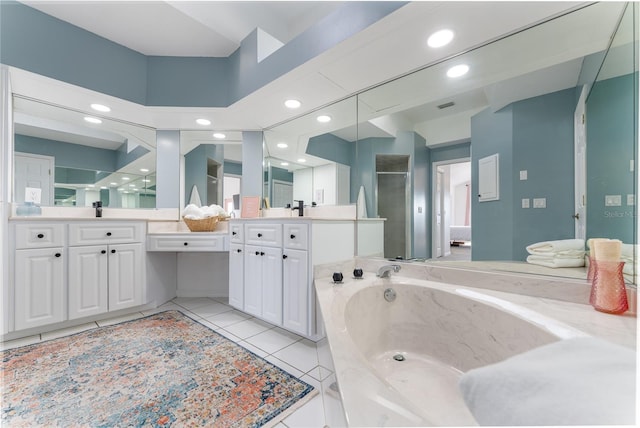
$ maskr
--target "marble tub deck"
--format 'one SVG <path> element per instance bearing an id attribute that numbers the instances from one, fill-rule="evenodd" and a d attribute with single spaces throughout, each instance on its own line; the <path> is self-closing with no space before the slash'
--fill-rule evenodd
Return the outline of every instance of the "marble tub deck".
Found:
<path id="1" fill-rule="evenodd" d="M 402 263 L 402 269 L 388 280 L 374 278 L 377 267 L 391 262 L 381 259 L 355 259 L 339 264 L 316 266 L 315 285 L 326 328 L 345 413 L 350 426 L 390 426 L 473 425 L 464 415 L 457 419 L 447 419 L 446 414 L 426 415 L 418 402 L 405 399 L 394 389 L 398 387 L 414 388 L 421 382 L 412 378 L 410 366 L 405 373 L 394 372 L 383 381 L 378 376 L 385 371 L 390 355 L 380 355 L 366 358 L 351 341 L 345 322 L 344 312 L 350 296 L 374 282 L 388 281 L 392 284 L 399 282 L 410 284 L 427 280 L 430 286 L 452 293 L 467 293 L 474 298 L 478 297 L 493 305 L 500 301 L 512 311 L 521 311 L 520 317 L 536 319 L 535 323 L 553 326 L 556 337 L 594 336 L 635 349 L 637 317 L 632 313 L 613 315 L 598 312 L 584 302 L 588 300 L 588 286 L 582 281 L 542 278 L 533 276 L 495 273 L 483 273 L 471 270 L 449 268 L 418 263 Z M 353 279 L 350 273 L 356 266 L 365 269 L 364 280 Z M 331 274 L 336 271 L 344 272 L 345 281 L 337 285 L 332 282 Z M 410 356 L 419 371 L 433 362 L 418 361 Z M 441 372 L 454 378 L 459 374 L 446 374 L 446 366 Z M 452 398 L 458 391 L 450 391 Z M 378 375 L 370 369 L 373 365 Z M 529 292 L 534 295 L 520 294 Z"/>

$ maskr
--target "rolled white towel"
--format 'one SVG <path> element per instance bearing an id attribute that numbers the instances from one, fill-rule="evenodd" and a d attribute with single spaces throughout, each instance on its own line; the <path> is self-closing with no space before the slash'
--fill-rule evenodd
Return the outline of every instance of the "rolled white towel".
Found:
<path id="1" fill-rule="evenodd" d="M 194 219 L 203 218 L 203 216 L 202 209 L 194 204 L 188 204 L 182 211 L 182 216 L 187 218 Z M 193 216 L 193 218 L 192 218 L 188 216 Z"/>
<path id="2" fill-rule="evenodd" d="M 532 244 L 526 247 L 528 252 L 533 255 L 542 254 L 557 253 L 563 251 L 584 251 L 585 245 L 585 241 L 582 239 L 564 239 L 566 240 L 545 241 Z"/>

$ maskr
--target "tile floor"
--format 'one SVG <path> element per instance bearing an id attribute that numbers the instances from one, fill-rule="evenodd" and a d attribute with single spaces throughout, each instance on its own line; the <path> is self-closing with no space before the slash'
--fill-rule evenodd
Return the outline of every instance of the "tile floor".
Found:
<path id="1" fill-rule="evenodd" d="M 341 405 L 336 393 L 329 387 L 335 380 L 335 376 L 331 369 L 325 366 L 331 366 L 325 339 L 316 343 L 238 311 L 228 305 L 226 299 L 196 298 L 176 298 L 171 301 L 155 309 L 131 314 L 126 316 L 95 322 L 2 343 L 2 349 L 12 348 L 68 335 L 88 329 L 134 319 L 166 310 L 178 310 L 274 364 L 318 389 L 320 393 L 274 427 L 278 428 L 318 428 L 345 426 Z M 324 365 L 319 361 L 328 361 Z"/>

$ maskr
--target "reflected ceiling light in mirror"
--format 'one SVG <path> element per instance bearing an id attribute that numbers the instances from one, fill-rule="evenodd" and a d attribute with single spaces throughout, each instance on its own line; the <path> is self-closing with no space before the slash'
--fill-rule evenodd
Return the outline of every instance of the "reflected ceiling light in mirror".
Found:
<path id="1" fill-rule="evenodd" d="M 317 121 L 322 123 L 326 123 L 331 121 L 331 117 L 327 115 L 321 115 L 317 117 Z"/>
<path id="2" fill-rule="evenodd" d="M 469 66 L 465 64 L 462 64 L 451 67 L 447 72 L 447 76 L 451 78 L 455 78 L 460 77 L 466 74 L 469 70 Z"/>
<path id="3" fill-rule="evenodd" d="M 140 172 L 146 173 L 149 172 L 149 169 L 145 168 L 140 168 Z"/>
<path id="4" fill-rule="evenodd" d="M 305 163 L 306 161 L 307 160 L 303 158 L 299 158 L 297 161 L 301 163 Z"/>
<path id="5" fill-rule="evenodd" d="M 99 188 L 104 190 L 109 188 L 106 186 L 102 186 Z"/>
<path id="6" fill-rule="evenodd" d="M 110 185 L 112 186 L 116 186 L 119 184 L 115 182 L 111 182 Z"/>
<path id="7" fill-rule="evenodd" d="M 213 136 L 214 138 L 219 139 L 225 139 L 226 137 L 227 136 L 223 133 L 214 133 Z"/>
<path id="8" fill-rule="evenodd" d="M 300 107 L 301 106 L 301 102 L 297 100 L 293 99 L 290 99 L 285 101 L 285 106 L 290 109 L 296 109 Z"/>
<path id="9" fill-rule="evenodd" d="M 455 35 L 451 30 L 445 29 L 434 33 L 428 38 L 427 43 L 429 47 L 436 48 L 442 47 L 450 43 Z"/>
<path id="10" fill-rule="evenodd" d="M 287 166 L 290 164 L 287 162 L 281 162 L 280 165 L 283 166 Z"/>
<path id="11" fill-rule="evenodd" d="M 211 121 L 207 119 L 204 118 L 200 118 L 196 120 L 196 123 L 203 126 L 207 126 L 211 124 Z"/>
<path id="12" fill-rule="evenodd" d="M 111 110 L 112 109 L 107 106 L 101 104 L 96 103 L 92 104 L 91 103 L 90 107 L 95 110 L 101 112 L 110 112 Z"/>
<path id="13" fill-rule="evenodd" d="M 279 148 L 283 148 L 283 149 L 288 147 L 288 144 L 287 144 L 283 142 L 279 142 L 281 143 L 277 143 L 277 147 Z"/>
<path id="14" fill-rule="evenodd" d="M 127 181 L 131 179 L 128 177 L 122 177 L 122 180 Z"/>
<path id="15" fill-rule="evenodd" d="M 94 117 L 90 117 L 88 116 L 83 119 L 87 122 L 95 124 L 100 124 L 103 122 L 99 119 Z"/>

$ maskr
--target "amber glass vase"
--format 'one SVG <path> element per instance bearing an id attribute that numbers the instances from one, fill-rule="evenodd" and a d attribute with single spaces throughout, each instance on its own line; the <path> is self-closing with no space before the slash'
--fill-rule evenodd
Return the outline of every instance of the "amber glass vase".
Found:
<path id="1" fill-rule="evenodd" d="M 591 260 L 593 267 L 593 275 L 590 299 L 590 304 L 598 311 L 614 314 L 621 314 L 628 310 L 628 303 L 626 290 L 623 273 L 624 262 L 615 262 Z"/>

